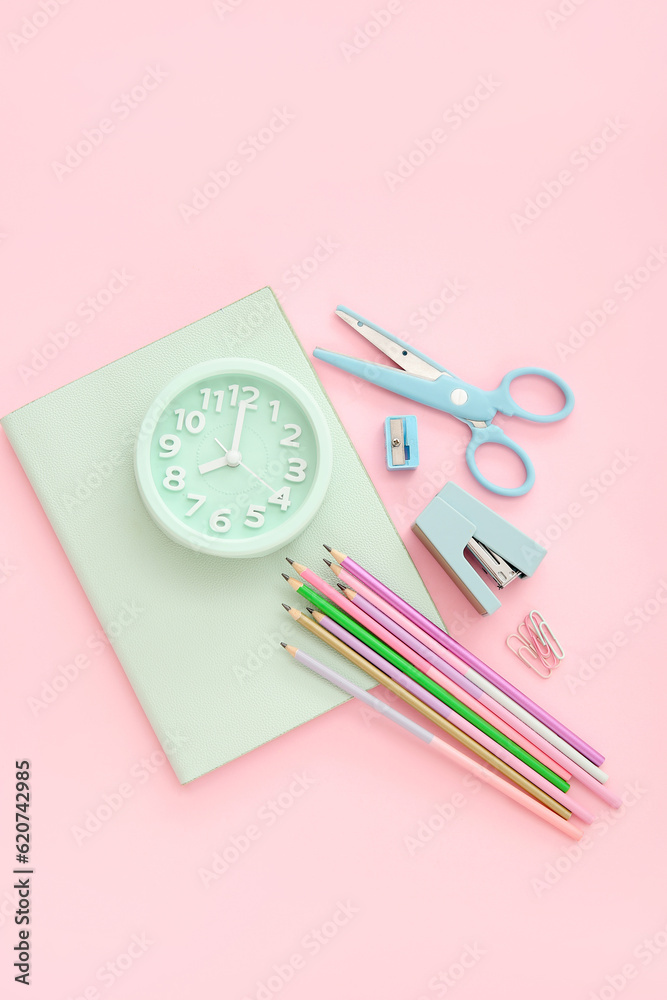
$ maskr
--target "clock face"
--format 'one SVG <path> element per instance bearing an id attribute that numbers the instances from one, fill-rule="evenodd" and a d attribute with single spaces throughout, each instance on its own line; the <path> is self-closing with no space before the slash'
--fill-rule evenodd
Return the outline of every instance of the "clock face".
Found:
<path id="1" fill-rule="evenodd" d="M 205 362 L 185 371 L 165 387 L 148 411 L 137 439 L 135 470 L 139 490 L 151 516 L 172 539 L 195 550 L 223 556 L 240 557 L 262 556 L 278 549 L 302 531 L 319 508 L 331 477 L 332 449 L 328 426 L 314 399 L 293 377 L 270 365 L 250 359 L 231 358 Z"/>

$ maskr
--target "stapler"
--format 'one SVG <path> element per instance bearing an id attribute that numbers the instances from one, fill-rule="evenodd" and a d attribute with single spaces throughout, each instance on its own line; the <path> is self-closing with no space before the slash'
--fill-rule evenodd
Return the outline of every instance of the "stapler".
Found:
<path id="1" fill-rule="evenodd" d="M 533 574 L 546 554 L 545 549 L 493 511 L 452 482 L 448 482 L 417 518 L 411 528 L 479 613 L 483 615 L 494 613 L 502 604 L 475 570 L 467 555 L 474 559 L 500 588 L 504 588 L 515 579 Z"/>

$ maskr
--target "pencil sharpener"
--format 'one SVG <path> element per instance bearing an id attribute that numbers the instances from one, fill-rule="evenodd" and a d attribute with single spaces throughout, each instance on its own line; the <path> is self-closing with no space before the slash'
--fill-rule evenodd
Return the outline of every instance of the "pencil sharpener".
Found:
<path id="1" fill-rule="evenodd" d="M 416 416 L 390 416 L 385 421 L 386 461 L 388 470 L 417 468 L 419 464 L 417 421 Z"/>

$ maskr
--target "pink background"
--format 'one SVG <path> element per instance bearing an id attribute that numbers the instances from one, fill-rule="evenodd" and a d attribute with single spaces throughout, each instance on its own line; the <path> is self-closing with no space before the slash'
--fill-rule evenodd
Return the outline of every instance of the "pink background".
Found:
<path id="1" fill-rule="evenodd" d="M 537 486 L 523 499 L 502 500 L 477 488 L 462 459 L 463 425 L 320 366 L 319 373 L 452 632 L 606 754 L 612 785 L 629 803 L 613 819 L 603 806 L 583 849 L 488 789 L 472 790 L 463 775 L 353 702 L 184 788 L 178 785 L 111 650 L 95 642 L 98 624 L 5 438 L 0 438 L 0 598 L 3 656 L 2 864 L 0 868 L 1 995 L 24 995 L 12 981 L 13 760 L 33 761 L 33 998 L 305 998 L 556 997 L 663 997 L 667 978 L 664 840 L 664 632 L 666 619 L 663 300 L 666 284 L 664 12 L 650 0 L 454 3 L 347 0 L 328 5 L 294 1 L 68 3 L 7 0 L 2 9 L 5 115 L 0 253 L 3 273 L 0 411 L 5 413 L 264 285 L 273 285 L 304 345 L 375 356 L 332 312 L 340 301 L 399 334 L 471 382 L 490 388 L 512 367 L 533 364 L 555 369 L 572 384 L 578 402 L 571 418 L 554 426 L 502 421 L 536 461 Z M 536 538 L 547 537 L 550 552 L 535 578 L 512 584 L 492 619 L 479 618 L 412 535 L 408 525 L 445 479 L 450 477 Z M 550 681 L 539 680 L 508 652 L 504 639 L 533 606 L 543 611 L 568 653 Z M 389 474 L 384 468 L 382 421 L 390 412 L 417 412 L 422 460 L 418 472 Z M 78 336 L 63 336 L 81 304 L 107 287 L 113 271 L 125 271 L 127 285 L 90 321 L 78 311 Z M 235 157 L 242 167 L 197 215 L 183 210 L 214 172 Z M 294 118 L 249 162 L 238 146 L 271 123 L 276 107 Z M 77 828 L 122 786 L 129 795 L 97 832 L 78 843 Z M 50 705 L 36 711 L 33 700 L 77 657 L 87 664 Z M 101 141 L 67 171 L 56 167 L 86 131 Z M 236 842 L 239 856 L 206 887 L 200 871 Z M 405 180 L 387 178 L 412 151 L 413 168 Z M 152 68 L 151 89 L 122 101 Z M 436 830 L 419 848 L 411 841 L 431 823 Z M 531 222 L 518 219 L 541 191 Z M 468 98 L 465 120 L 454 107 Z"/>

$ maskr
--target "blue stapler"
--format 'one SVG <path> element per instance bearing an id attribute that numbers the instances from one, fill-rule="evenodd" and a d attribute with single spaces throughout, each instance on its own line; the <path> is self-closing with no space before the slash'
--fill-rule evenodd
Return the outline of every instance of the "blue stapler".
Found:
<path id="1" fill-rule="evenodd" d="M 493 511 L 450 481 L 426 507 L 412 525 L 412 529 L 480 614 L 491 614 L 501 606 L 500 602 L 466 558 L 466 553 L 473 557 L 499 588 L 503 588 L 518 577 L 532 576 L 546 553 L 545 549 Z"/>

